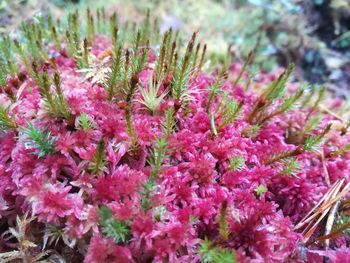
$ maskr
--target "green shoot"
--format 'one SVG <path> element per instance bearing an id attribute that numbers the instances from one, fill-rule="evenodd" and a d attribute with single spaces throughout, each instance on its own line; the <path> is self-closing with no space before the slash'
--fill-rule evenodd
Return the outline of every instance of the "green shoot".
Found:
<path id="1" fill-rule="evenodd" d="M 7 76 L 8 74 L 7 69 L 5 65 L 5 63 L 4 65 L 0 59 L 0 87 L 5 86 L 7 82 Z"/>
<path id="2" fill-rule="evenodd" d="M 57 50 L 61 50 L 61 44 L 59 39 L 58 36 L 57 30 L 55 26 L 51 26 L 50 28 L 51 32 L 51 38 L 52 38 L 55 45 L 55 47 Z"/>
<path id="3" fill-rule="evenodd" d="M 105 148 L 103 140 L 100 140 L 97 145 L 95 153 L 91 161 L 90 162 L 88 169 L 89 171 L 90 172 L 95 175 L 99 175 L 105 171 L 106 167 L 105 168 L 106 163 Z"/>
<path id="4" fill-rule="evenodd" d="M 255 53 L 252 51 L 250 52 L 249 53 L 247 59 L 243 65 L 236 79 L 233 83 L 233 86 L 237 86 L 237 85 L 242 77 L 248 66 L 252 63 L 254 56 Z"/>
<path id="5" fill-rule="evenodd" d="M 157 140 L 155 145 L 154 146 L 153 151 L 150 152 L 149 163 L 152 169 L 152 172 L 150 176 L 150 180 L 155 181 L 158 176 L 163 162 L 166 157 L 167 153 L 167 143 L 166 139 L 162 138 Z"/>
<path id="6" fill-rule="evenodd" d="M 59 73 L 56 71 L 54 74 L 53 80 L 53 84 L 54 84 L 56 90 L 56 94 L 53 98 L 53 102 L 56 108 L 57 115 L 62 117 L 66 119 L 68 119 L 71 117 L 71 113 L 69 107 L 69 105 L 66 99 L 63 94 L 63 91 L 61 85 L 61 79 Z"/>
<path id="7" fill-rule="evenodd" d="M 319 105 L 322 101 L 324 98 L 326 92 L 326 88 L 324 87 L 323 87 L 319 90 L 318 95 L 318 96 L 314 104 L 311 108 L 307 116 L 306 117 L 306 123 L 314 111 L 315 112 Z"/>
<path id="8" fill-rule="evenodd" d="M 245 164 L 245 160 L 243 156 L 234 156 L 229 159 L 229 167 L 230 171 L 238 171 L 242 170 Z"/>
<path id="9" fill-rule="evenodd" d="M 13 42 L 17 52 L 22 62 L 25 66 L 26 70 L 30 73 L 31 73 L 30 61 L 28 57 L 27 53 L 23 46 L 20 44 L 18 40 L 14 40 Z"/>
<path id="10" fill-rule="evenodd" d="M 345 225 L 347 224 L 348 227 L 343 227 L 342 230 L 344 232 L 348 234 L 350 234 L 350 216 L 345 214 L 341 214 L 337 219 L 336 223 L 334 227 L 334 230 L 341 229 L 341 227 Z"/>
<path id="11" fill-rule="evenodd" d="M 300 165 L 296 158 L 292 157 L 290 158 L 288 158 L 282 161 L 283 166 L 284 166 L 280 174 L 283 176 L 296 176 L 296 175 L 300 170 Z"/>
<path id="12" fill-rule="evenodd" d="M 171 29 L 165 33 L 163 37 L 163 41 L 162 44 L 160 48 L 160 52 L 157 59 L 156 64 L 155 73 L 157 83 L 158 82 L 160 82 L 160 80 L 162 77 L 163 70 L 164 68 L 164 64 L 166 56 L 168 41 L 170 41 L 172 31 Z"/>
<path id="13" fill-rule="evenodd" d="M 339 220 L 336 225 L 334 230 L 332 230 L 332 232 L 328 234 L 317 238 L 317 241 L 323 241 L 327 240 L 334 239 L 345 233 L 349 233 L 350 227 L 350 221 L 346 218 L 342 217 L 343 221 L 345 221 L 344 223 L 340 224 L 338 224 L 342 221 L 339 222 Z"/>
<path id="14" fill-rule="evenodd" d="M 9 36 L 6 35 L 2 37 L 2 40 L 0 40 L 0 86 L 4 86 L 6 83 L 6 78 L 7 74 L 11 75 L 12 76 L 16 76 L 18 72 L 18 66 L 16 62 L 15 64 L 13 52 L 10 52 L 14 49 L 13 48 L 14 45 Z"/>
<path id="15" fill-rule="evenodd" d="M 327 157 L 331 157 L 332 158 L 338 156 L 339 156 L 350 151 L 350 144 L 348 144 L 342 147 L 337 150 L 330 152 Z"/>
<path id="16" fill-rule="evenodd" d="M 98 211 L 99 217 L 99 224 L 101 225 L 103 234 L 107 237 L 109 237 L 113 239 L 116 243 L 124 243 L 128 241 L 130 237 L 130 228 L 128 224 L 124 221 L 115 219 L 111 211 L 108 207 L 100 207 Z"/>
<path id="17" fill-rule="evenodd" d="M 243 137 L 252 138 L 256 137 L 260 131 L 261 127 L 259 124 L 254 124 L 247 128 L 243 129 L 241 134 L 242 134 Z"/>
<path id="18" fill-rule="evenodd" d="M 224 115 L 222 122 L 219 124 L 218 129 L 220 129 L 227 125 L 231 123 L 237 118 L 239 117 L 239 113 L 241 108 L 243 104 L 238 104 L 236 100 L 231 100 L 226 102 L 224 108 L 223 106 L 222 112 Z"/>
<path id="19" fill-rule="evenodd" d="M 144 187 L 144 192 L 141 194 L 143 195 L 142 199 L 141 204 L 144 210 L 146 211 L 150 209 L 152 205 L 150 199 L 151 192 L 152 192 L 157 179 L 161 171 L 162 166 L 163 162 L 167 155 L 167 143 L 166 139 L 162 138 L 157 140 L 153 147 L 152 151 L 149 152 L 149 157 L 148 162 L 152 170 L 148 180 L 146 184 L 142 187 Z"/>
<path id="20" fill-rule="evenodd" d="M 23 129 L 23 133 L 25 136 L 24 143 L 27 149 L 35 149 L 39 158 L 48 155 L 53 154 L 55 150 L 54 145 L 55 141 L 51 136 L 50 132 L 46 132 L 42 130 L 39 128 L 35 128 L 33 124 L 32 123 L 28 123 L 28 128 Z"/>
<path id="21" fill-rule="evenodd" d="M 81 113 L 77 119 L 77 121 L 79 128 L 80 128 L 84 131 L 87 131 L 93 128 L 93 124 L 91 118 L 88 114 L 84 113 Z"/>
<path id="22" fill-rule="evenodd" d="M 294 95 L 290 96 L 286 99 L 284 101 L 280 106 L 277 112 L 277 114 L 279 114 L 283 112 L 286 112 L 294 108 L 297 101 L 302 97 L 305 91 L 306 88 L 303 84 L 295 93 Z"/>
<path id="23" fill-rule="evenodd" d="M 39 73 L 36 62 L 32 62 L 32 77 L 38 86 L 39 88 L 40 94 L 44 102 L 44 105 L 46 109 L 48 114 L 55 117 L 59 117 L 67 119 L 71 118 L 71 114 L 67 100 L 64 96 L 61 84 L 61 79 L 59 73 L 56 71 L 54 74 L 53 80 L 51 80 L 47 72 Z M 55 88 L 56 93 L 52 93 L 51 87 L 52 83 Z"/>
<path id="24" fill-rule="evenodd" d="M 204 263 L 236 263 L 236 259 L 235 255 L 233 251 L 232 252 L 228 250 L 218 247 L 215 246 L 211 241 L 206 238 L 206 239 L 202 241 L 199 248 L 199 252 L 201 256 L 201 261 Z"/>
<path id="25" fill-rule="evenodd" d="M 315 116 L 310 119 L 306 125 L 303 131 L 302 130 L 302 134 L 304 134 L 304 135 L 309 133 L 316 129 L 318 125 L 322 118 L 322 115 L 319 114 Z"/>
<path id="26" fill-rule="evenodd" d="M 296 92 L 294 95 L 290 96 L 284 100 L 280 106 L 273 112 L 264 117 L 260 120 L 256 121 L 261 124 L 262 124 L 268 120 L 276 116 L 286 112 L 290 110 L 294 107 L 296 103 L 302 96 L 304 94 L 305 88 L 304 86 L 301 86 Z"/>
<path id="27" fill-rule="evenodd" d="M 239 113 L 243 105 L 243 103 L 238 103 L 236 100 L 232 99 L 228 99 L 228 95 L 224 94 L 221 99 L 217 106 L 215 111 L 216 115 L 215 119 L 220 117 L 220 120 L 217 126 L 217 130 L 221 131 L 220 130 L 227 125 L 231 124 L 233 121 L 239 117 Z"/>
<path id="28" fill-rule="evenodd" d="M 267 159 L 265 162 L 266 165 L 269 165 L 274 163 L 278 161 L 282 161 L 291 157 L 297 156 L 298 155 L 304 152 L 304 148 L 303 145 L 300 145 L 293 150 L 280 152 L 280 153 L 275 154 L 268 158 Z"/>
<path id="29" fill-rule="evenodd" d="M 170 108 L 166 110 L 165 115 L 165 121 L 163 125 L 163 131 L 167 139 L 174 131 L 175 130 L 175 126 L 174 109 L 174 108 Z"/>
<path id="30" fill-rule="evenodd" d="M 285 87 L 288 80 L 294 69 L 294 65 L 290 65 L 286 70 L 285 72 L 280 75 L 278 79 L 272 82 L 265 91 L 260 97 L 255 104 L 252 110 L 248 116 L 247 121 L 252 124 L 257 124 L 257 120 L 259 115 L 261 116 L 264 109 L 265 109 L 270 105 L 271 105 L 273 101 L 279 98 L 284 95 L 285 91 Z"/>
<path id="31" fill-rule="evenodd" d="M 108 92 L 108 98 L 110 101 L 114 97 L 116 90 L 117 82 L 118 78 L 120 78 L 121 71 L 121 67 L 122 51 L 121 47 L 118 47 L 116 51 L 115 50 L 116 53 L 112 61 L 111 71 L 109 75 L 106 87 Z"/>
<path id="32" fill-rule="evenodd" d="M 215 99 L 215 98 L 219 91 L 221 86 L 222 86 L 223 81 L 227 78 L 227 72 L 226 72 L 223 70 L 217 77 L 213 84 L 211 86 L 209 91 L 209 95 L 208 102 L 206 106 L 206 111 L 208 114 L 212 103 Z"/>
<path id="33" fill-rule="evenodd" d="M 9 107 L 5 108 L 4 106 L 0 105 L 0 132 L 3 131 L 11 129 L 15 129 L 17 126 L 14 119 L 10 115 L 9 111 Z"/>
<path id="34" fill-rule="evenodd" d="M 91 13 L 89 8 L 87 8 L 87 16 L 86 14 L 87 20 L 87 34 L 89 41 L 93 41 L 95 38 L 95 27 L 94 18 L 92 14 Z"/>
<path id="35" fill-rule="evenodd" d="M 171 86 L 171 93 L 174 99 L 176 99 L 180 104 L 189 100 L 192 98 L 188 89 L 187 83 L 188 83 L 191 74 L 191 70 L 192 66 L 191 63 L 191 59 L 193 54 L 193 50 L 194 44 L 196 38 L 196 34 L 195 32 L 192 36 L 192 37 L 187 46 L 186 52 L 183 58 L 180 62 L 175 68 L 173 82 Z"/>
<path id="36" fill-rule="evenodd" d="M 287 151 L 282 152 L 274 155 L 267 159 L 264 163 L 268 165 L 278 161 L 282 161 L 291 158 L 289 157 L 294 157 L 306 151 L 312 152 L 317 150 L 325 140 L 325 136 L 327 135 L 330 130 L 332 124 L 328 124 L 326 127 L 320 134 L 311 136 L 307 138 L 304 144 L 305 145 L 300 145 L 293 150 Z"/>
<path id="37" fill-rule="evenodd" d="M 160 80 L 157 85 L 152 77 L 152 75 L 149 80 L 149 84 L 148 88 L 142 87 L 140 87 L 140 89 L 141 99 L 137 100 L 140 103 L 146 107 L 151 113 L 153 116 L 156 112 L 157 113 L 164 98 L 167 94 L 167 91 L 162 92 L 164 93 L 159 94 L 162 81 Z"/>
<path id="38" fill-rule="evenodd" d="M 263 185 L 261 184 L 257 186 L 255 190 L 257 196 L 259 197 L 263 195 L 267 192 L 268 189 Z"/>
<path id="39" fill-rule="evenodd" d="M 294 70 L 294 66 L 292 63 L 286 70 L 285 72 L 281 74 L 277 80 L 272 83 L 265 93 L 265 98 L 266 98 L 271 101 L 275 99 L 279 98 L 283 95 L 285 91 L 285 87 L 288 80 L 291 74 L 292 74 Z"/>
<path id="40" fill-rule="evenodd" d="M 230 233 L 229 230 L 227 218 L 228 212 L 228 205 L 227 201 L 224 201 L 221 206 L 220 209 L 218 217 L 219 233 L 221 238 L 225 241 L 228 239 Z"/>
<path id="41" fill-rule="evenodd" d="M 330 131 L 331 125 L 332 124 L 328 124 L 326 128 L 319 134 L 314 136 L 311 136 L 306 139 L 304 146 L 304 150 L 307 151 L 313 152 L 315 151 L 324 143 L 325 139 L 325 135 Z"/>
<path id="42" fill-rule="evenodd" d="M 207 47 L 207 46 L 205 43 L 202 50 L 202 52 L 199 64 L 195 73 L 195 77 L 197 77 L 202 69 L 204 64 L 206 51 Z"/>

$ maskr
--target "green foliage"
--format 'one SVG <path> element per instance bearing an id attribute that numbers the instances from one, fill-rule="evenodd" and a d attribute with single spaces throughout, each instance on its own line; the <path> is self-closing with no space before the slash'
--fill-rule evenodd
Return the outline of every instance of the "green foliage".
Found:
<path id="1" fill-rule="evenodd" d="M 167 208 L 165 206 L 161 205 L 161 206 L 154 207 L 153 211 L 152 212 L 154 220 L 158 222 L 162 220 L 163 216 L 167 213 Z"/>
<path id="2" fill-rule="evenodd" d="M 70 119 L 71 115 L 70 109 L 67 101 L 63 93 L 61 85 L 61 79 L 59 73 L 55 71 L 54 76 L 52 81 L 47 72 L 39 73 L 37 66 L 34 61 L 32 65 L 32 70 L 33 78 L 38 86 L 39 88 L 40 94 L 44 101 L 46 110 L 48 114 L 54 117 L 58 117 L 68 119 Z M 53 93 L 51 89 L 52 83 L 55 88 L 55 93 Z"/>
<path id="3" fill-rule="evenodd" d="M 229 169 L 232 171 L 238 171 L 242 170 L 245 164 L 245 160 L 243 156 L 234 156 L 229 159 Z"/>
<path id="4" fill-rule="evenodd" d="M 218 218 L 219 232 L 220 236 L 223 240 L 227 240 L 230 234 L 229 229 L 227 217 L 228 217 L 228 206 L 227 201 L 224 201 L 221 206 L 219 212 Z"/>
<path id="5" fill-rule="evenodd" d="M 54 86 L 56 91 L 56 93 L 53 97 L 53 103 L 56 113 L 57 111 L 57 116 L 60 116 L 66 119 L 68 119 L 71 117 L 71 113 L 69 107 L 69 105 L 63 93 L 61 85 L 61 79 L 59 74 L 57 71 L 54 73 L 53 82 Z"/>
<path id="6" fill-rule="evenodd" d="M 7 78 L 8 72 L 6 67 L 0 59 L 0 87 L 3 86 L 5 86 L 7 82 Z"/>
<path id="7" fill-rule="evenodd" d="M 337 219 L 336 222 L 336 223 L 333 228 L 333 231 L 335 231 L 341 228 L 343 232 L 347 234 L 350 234 L 350 216 L 345 214 L 340 214 Z M 344 226 L 346 225 L 349 227 L 345 227 L 342 229 L 342 227 Z"/>
<path id="8" fill-rule="evenodd" d="M 210 87 L 209 91 L 209 95 L 208 102 L 206 106 L 206 111 L 209 113 L 210 108 L 212 103 L 219 91 L 224 81 L 227 77 L 227 73 L 223 70 L 217 77 L 213 84 Z"/>
<path id="9" fill-rule="evenodd" d="M 263 185 L 261 184 L 257 186 L 255 190 L 257 196 L 259 197 L 266 193 L 268 189 Z"/>
<path id="10" fill-rule="evenodd" d="M 79 126 L 83 131 L 87 131 L 91 129 L 92 129 L 93 125 L 91 118 L 88 114 L 84 113 L 80 114 L 77 120 Z"/>
<path id="11" fill-rule="evenodd" d="M 155 180 L 159 173 L 163 162 L 167 155 L 167 140 L 163 138 L 160 139 L 158 139 L 153 147 L 153 150 L 149 152 L 149 157 L 148 162 L 152 169 L 152 174 L 151 172 L 150 180 L 156 181 Z"/>
<path id="12" fill-rule="evenodd" d="M 163 37 L 163 41 L 162 44 L 160 48 L 160 52 L 157 58 L 155 70 L 156 81 L 159 81 L 162 77 L 164 69 L 164 64 L 166 57 L 166 55 L 168 44 L 171 40 L 172 34 L 172 30 L 166 31 Z"/>
<path id="13" fill-rule="evenodd" d="M 233 122 L 238 116 L 239 111 L 240 109 L 238 104 L 236 100 L 231 100 L 226 102 L 223 112 L 224 112 L 224 117 L 223 124 L 221 125 L 226 125 Z"/>
<path id="14" fill-rule="evenodd" d="M 12 41 L 9 36 L 5 35 L 0 41 L 0 86 L 4 86 L 6 83 L 7 75 L 16 76 L 18 72 L 18 66 L 14 61 L 14 55 L 13 48 L 14 50 L 14 45 Z"/>
<path id="15" fill-rule="evenodd" d="M 174 69 L 174 73 L 173 81 L 171 87 L 171 93 L 173 98 L 181 102 L 191 100 L 191 95 L 187 84 L 191 74 L 192 64 L 193 63 L 192 59 L 194 55 L 193 49 L 196 37 L 195 32 L 192 37 L 187 46 L 186 52 L 181 60 L 176 65 Z"/>
<path id="16" fill-rule="evenodd" d="M 149 80 L 149 84 L 148 88 L 142 87 L 140 89 L 141 99 L 137 100 L 139 102 L 143 105 L 153 114 L 154 114 L 158 111 L 163 100 L 167 94 L 167 91 L 162 92 L 164 93 L 159 94 L 162 82 L 160 81 L 156 84 L 152 77 L 151 76 Z"/>
<path id="17" fill-rule="evenodd" d="M 305 86 L 302 85 L 292 96 L 288 96 L 283 102 L 280 106 L 280 108 L 278 112 L 278 114 L 281 112 L 286 112 L 292 109 L 298 101 L 303 95 L 305 91 Z"/>
<path id="18" fill-rule="evenodd" d="M 165 120 L 163 125 L 163 132 L 164 132 L 166 137 L 168 137 L 174 132 L 175 128 L 175 120 L 174 115 L 175 113 L 174 108 L 170 108 L 165 111 Z"/>
<path id="19" fill-rule="evenodd" d="M 100 207 L 98 211 L 99 217 L 99 224 L 101 225 L 103 234 L 107 237 L 109 237 L 113 239 L 116 243 L 124 243 L 128 241 L 130 237 L 130 228 L 126 221 L 119 220 L 115 219 L 112 214 L 111 210 L 107 207 Z"/>
<path id="20" fill-rule="evenodd" d="M 286 84 L 291 74 L 293 73 L 294 69 L 294 65 L 292 64 L 291 63 L 284 73 L 281 74 L 277 80 L 273 81 L 264 94 L 264 96 L 267 100 L 272 101 L 276 99 L 282 97 L 285 92 L 285 90 Z"/>
<path id="21" fill-rule="evenodd" d="M 22 23 L 22 24 L 21 28 L 25 39 L 25 45 L 27 52 L 26 56 L 27 55 L 31 57 L 34 61 L 38 61 L 42 60 L 41 53 L 42 53 L 41 48 L 42 48 L 41 43 L 41 37 L 39 40 L 40 35 L 37 33 L 41 34 L 38 27 L 34 24 L 28 25 L 26 23 Z"/>
<path id="22" fill-rule="evenodd" d="M 330 157 L 335 157 L 343 154 L 350 151 L 350 144 L 347 144 L 337 150 L 335 151 L 333 151 L 329 153 Z"/>
<path id="23" fill-rule="evenodd" d="M 87 36 L 90 41 L 92 41 L 95 37 L 95 28 L 94 17 L 90 11 L 90 10 L 88 7 L 86 11 L 87 25 Z"/>
<path id="24" fill-rule="evenodd" d="M 248 137 L 253 138 L 257 136 L 260 131 L 261 127 L 259 124 L 254 124 L 249 127 L 242 130 L 242 136 L 244 137 Z"/>
<path id="25" fill-rule="evenodd" d="M 149 163 L 151 170 L 152 168 L 151 173 L 146 184 L 143 185 L 144 191 L 143 190 L 142 195 L 141 206 L 142 206 L 144 210 L 149 210 L 152 206 L 150 198 L 151 193 L 153 190 L 157 179 L 161 171 L 162 166 L 163 162 L 167 155 L 167 140 L 164 138 L 159 138 L 155 143 L 151 151 L 149 151 L 149 157 L 147 161 Z"/>
<path id="26" fill-rule="evenodd" d="M 266 159 L 265 164 L 269 165 L 279 161 L 285 161 L 285 160 L 298 155 L 299 154 L 303 153 L 305 150 L 304 146 L 303 145 L 299 145 L 299 146 L 294 149 L 295 150 L 283 151 L 279 153 L 273 154 L 268 158 Z"/>
<path id="27" fill-rule="evenodd" d="M 206 238 L 206 239 L 202 241 L 199 248 L 199 252 L 201 256 L 201 261 L 205 263 L 233 263 L 237 262 L 235 256 L 234 252 L 218 247 L 214 246 L 213 243 Z"/>
<path id="28" fill-rule="evenodd" d="M 281 114 L 286 112 L 292 109 L 296 106 L 296 104 L 304 94 L 305 88 L 306 87 L 302 86 L 292 95 L 287 97 L 279 106 L 275 111 L 269 114 L 268 114 L 257 121 L 261 124 L 274 117 Z"/>
<path id="29" fill-rule="evenodd" d="M 217 126 L 217 130 L 221 131 L 220 130 L 227 125 L 231 124 L 234 120 L 238 118 L 239 116 L 240 111 L 243 105 L 243 103 L 239 103 L 234 99 L 230 99 L 228 94 L 223 94 L 219 102 L 216 106 L 215 112 L 214 113 L 216 117 L 214 118 L 220 118 L 220 120 Z"/>
<path id="30" fill-rule="evenodd" d="M 303 134 L 307 134 L 316 129 L 322 118 L 322 115 L 321 114 L 317 114 L 317 115 L 312 117 L 305 126 L 304 131 L 303 129 Z"/>
<path id="31" fill-rule="evenodd" d="M 98 142 L 95 153 L 91 161 L 90 162 L 88 169 L 89 171 L 90 172 L 95 175 L 99 175 L 107 168 L 105 167 L 106 163 L 105 148 L 103 140 L 102 139 Z"/>
<path id="32" fill-rule="evenodd" d="M 246 71 L 247 67 L 253 62 L 253 60 L 255 53 L 256 50 L 255 49 L 249 53 L 247 58 L 240 71 L 236 79 L 233 83 L 233 86 L 236 86 L 239 82 L 243 75 Z M 258 42 L 260 42 L 259 40 Z M 229 62 L 230 64 L 230 61 Z"/>
<path id="33" fill-rule="evenodd" d="M 110 100 L 115 96 L 118 80 L 119 79 L 121 78 L 122 62 L 122 49 L 123 48 L 119 47 L 114 51 L 115 53 L 115 55 L 113 57 L 111 69 L 111 71 L 108 77 L 108 80 L 106 84 L 106 88 L 108 92 L 108 99 L 110 99 Z"/>
<path id="34" fill-rule="evenodd" d="M 16 124 L 14 120 L 10 115 L 9 111 L 9 107 L 5 108 L 4 106 L 0 105 L 0 132 L 3 131 L 10 129 L 14 129 L 16 128 Z"/>
<path id="35" fill-rule="evenodd" d="M 280 174 L 286 176 L 295 176 L 300 170 L 300 165 L 296 158 L 292 157 L 290 158 L 288 158 L 282 161 L 283 166 L 284 166 Z"/>
<path id="36" fill-rule="evenodd" d="M 318 96 L 316 100 L 310 110 L 307 116 L 306 117 L 306 121 L 308 121 L 311 116 L 316 110 L 317 109 L 324 98 L 326 92 L 326 88 L 324 87 L 315 87 L 314 90 L 319 89 L 318 92 Z"/>
<path id="37" fill-rule="evenodd" d="M 325 139 L 325 135 L 330 131 L 331 125 L 330 123 L 320 134 L 311 136 L 307 138 L 304 144 L 304 150 L 307 151 L 313 152 L 315 151 L 324 143 Z"/>
<path id="38" fill-rule="evenodd" d="M 317 150 L 321 145 L 323 142 L 324 141 L 317 136 L 311 136 L 307 138 L 304 145 L 304 149 L 307 151 L 313 152 Z"/>
<path id="39" fill-rule="evenodd" d="M 265 122 L 273 117 L 288 111 L 294 107 L 296 103 L 302 96 L 305 90 L 305 86 L 301 86 L 296 92 L 295 94 L 288 97 L 280 104 L 278 108 L 271 113 L 270 114 L 268 110 L 270 105 L 274 103 L 276 99 L 278 99 L 284 95 L 286 91 L 286 84 L 289 78 L 294 70 L 294 65 L 290 64 L 288 68 L 279 76 L 277 80 L 273 81 L 263 93 L 256 102 L 252 110 L 248 116 L 247 121 L 252 124 L 257 124 L 261 125 Z"/>
<path id="40" fill-rule="evenodd" d="M 28 123 L 28 128 L 23 129 L 23 134 L 25 135 L 24 142 L 27 149 L 33 149 L 37 150 L 37 154 L 39 158 L 48 155 L 53 154 L 55 150 L 54 143 L 55 145 L 55 141 L 51 136 L 50 132 L 46 132 L 42 130 L 39 128 L 35 128 L 33 124 L 32 123 Z"/>
<path id="41" fill-rule="evenodd" d="M 13 42 L 16 50 L 22 62 L 25 66 L 28 72 L 32 74 L 32 70 L 30 66 L 30 62 L 29 57 L 27 54 L 27 50 L 23 44 L 22 46 L 18 40 L 14 40 Z"/>

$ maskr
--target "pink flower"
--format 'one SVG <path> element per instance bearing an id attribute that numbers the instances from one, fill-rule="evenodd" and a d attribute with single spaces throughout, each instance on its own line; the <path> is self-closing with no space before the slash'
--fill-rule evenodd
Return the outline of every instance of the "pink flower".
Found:
<path id="1" fill-rule="evenodd" d="M 92 238 L 88 247 L 88 250 L 84 260 L 85 263 L 129 263 L 133 262 L 131 254 L 129 249 L 125 247 L 116 245 L 111 239 L 105 239 L 98 235 L 92 236 Z"/>
<path id="2" fill-rule="evenodd" d="M 217 160 L 209 153 L 205 154 L 201 154 L 196 156 L 194 156 L 193 160 L 190 165 L 189 170 L 190 173 L 196 181 L 205 184 L 209 183 L 213 181 L 216 175 L 215 167 Z"/>
<path id="3" fill-rule="evenodd" d="M 41 192 L 36 203 L 35 203 L 33 208 L 36 214 L 38 214 L 39 220 L 45 222 L 49 222 L 57 224 L 59 223 L 59 219 L 65 217 L 74 213 L 74 199 L 68 194 L 72 187 L 63 187 L 59 185 L 48 185 L 46 191 Z"/>
<path id="4" fill-rule="evenodd" d="M 131 170 L 128 166 L 124 165 L 118 167 L 116 171 L 112 175 L 108 175 L 104 177 L 101 177 L 97 179 L 94 187 L 97 199 L 113 201 L 114 200 L 119 200 L 119 198 L 123 198 L 137 194 L 137 190 L 140 188 L 141 184 L 145 179 L 145 175 L 141 172 L 133 170 Z"/>

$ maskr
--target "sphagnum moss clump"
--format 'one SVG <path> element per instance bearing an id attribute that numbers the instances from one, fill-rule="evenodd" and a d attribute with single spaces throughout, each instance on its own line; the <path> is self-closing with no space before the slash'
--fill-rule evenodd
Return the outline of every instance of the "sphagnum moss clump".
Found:
<path id="1" fill-rule="evenodd" d="M 293 66 L 280 73 L 261 73 L 253 81 L 247 72 L 253 60 L 253 51 L 244 64 L 227 64 L 210 75 L 204 72 L 206 45 L 198 41 L 196 32 L 182 49 L 178 34 L 169 29 L 162 36 L 148 13 L 143 24 L 120 24 L 115 13 L 109 19 L 104 10 L 76 12 L 69 15 L 66 23 L 49 17 L 37 23 L 24 24 L 18 40 L 5 36 L 0 44 L 0 213 L 3 230 L 10 229 L 2 235 L 0 260 L 4 262 L 38 262 L 42 259 L 92 263 L 115 262 L 253 262 L 323 261 L 323 255 L 332 261 L 349 255 L 348 248 L 349 183 L 350 165 L 348 125 L 336 112 L 341 106 L 337 102 L 325 111 L 321 106 L 325 89 L 311 89 L 317 96 L 310 96 L 309 87 L 290 82 Z M 17 225 L 12 223 L 17 216 Z"/>

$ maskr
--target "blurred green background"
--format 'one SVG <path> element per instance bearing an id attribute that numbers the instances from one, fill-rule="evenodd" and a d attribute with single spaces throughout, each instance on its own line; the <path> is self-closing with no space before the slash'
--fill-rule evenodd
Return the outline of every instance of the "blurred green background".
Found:
<path id="1" fill-rule="evenodd" d="M 202 41 L 207 43 L 211 60 L 214 64 L 223 60 L 227 54 L 228 49 L 235 61 L 244 61 L 249 53 L 255 46 L 260 34 L 260 40 L 255 59 L 255 67 L 267 70 L 272 70 L 280 66 L 285 66 L 292 62 L 296 64 L 296 77 L 301 80 L 325 85 L 339 95 L 348 98 L 350 78 L 350 0 L 308 0 L 304 1 L 292 0 L 169 0 L 131 0 L 127 1 L 117 0 L 0 0 L 0 33 L 6 33 L 14 34 L 22 21 L 30 21 L 51 11 L 55 17 L 63 18 L 70 10 L 83 9 L 88 6 L 92 9 L 100 7 L 104 7 L 109 15 L 117 10 L 120 20 L 138 21 L 143 18 L 147 9 L 151 11 L 151 17 L 158 17 L 162 32 L 171 27 L 179 30 L 186 36 L 197 30 Z"/>

